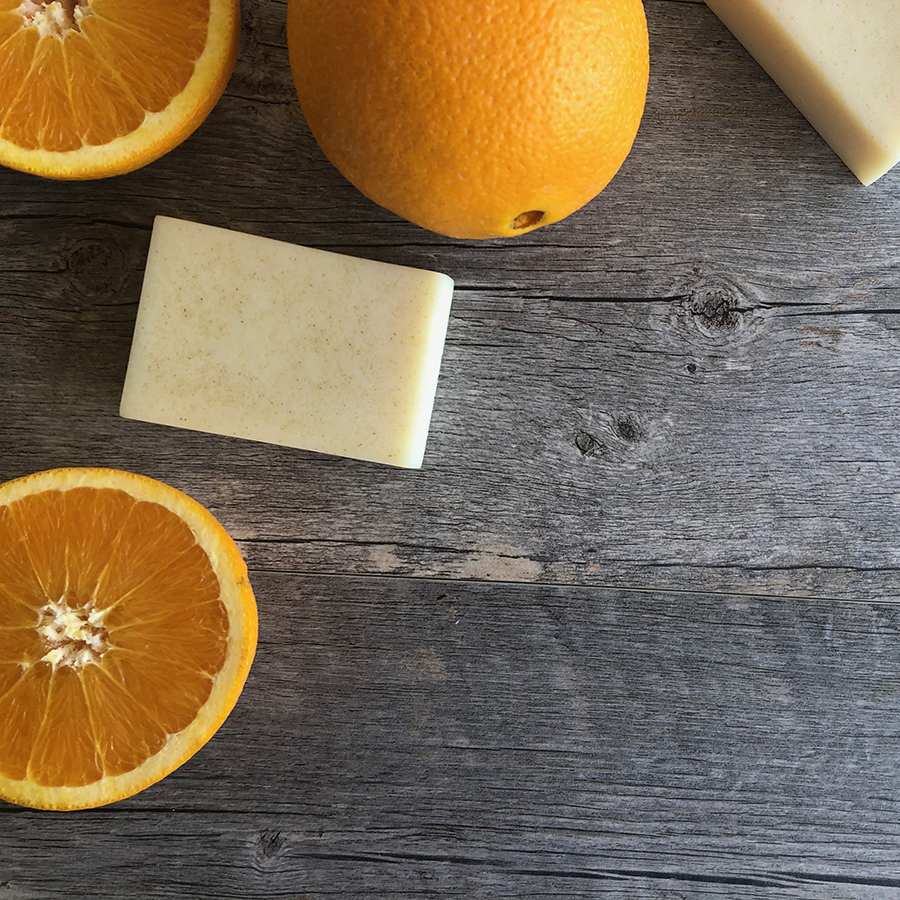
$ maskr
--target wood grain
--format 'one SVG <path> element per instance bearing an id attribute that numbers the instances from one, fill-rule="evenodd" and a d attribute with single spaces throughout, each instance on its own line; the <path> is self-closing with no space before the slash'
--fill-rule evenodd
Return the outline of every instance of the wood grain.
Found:
<path id="1" fill-rule="evenodd" d="M 648 2 L 654 64 L 646 117 L 634 152 L 609 189 L 570 220 L 515 241 L 454 242 L 399 221 L 355 192 L 318 152 L 294 99 L 284 45 L 283 3 L 246 3 L 242 60 L 224 99 L 195 137 L 157 163 L 124 178 L 81 185 L 48 183 L 12 172 L 0 174 L 1 332 L 7 346 L 0 362 L 6 400 L 0 430 L 0 476 L 13 477 L 43 466 L 84 463 L 117 465 L 174 481 L 214 509 L 236 533 L 253 564 L 289 571 L 385 573 L 866 599 L 894 599 L 897 579 L 897 312 L 900 308 L 895 260 L 900 214 L 896 172 L 864 191 L 703 4 Z M 419 475 L 122 421 L 116 416 L 153 214 L 181 216 L 326 248 L 450 272 L 457 288 L 425 470 Z"/>
<path id="2" fill-rule="evenodd" d="M 899 803 L 895 791 L 900 687 L 900 610 L 893 606 L 729 598 L 383 578 L 307 577 L 251 572 L 261 611 L 260 652 L 237 710 L 209 745 L 169 778 L 132 799 L 105 809 L 64 816 L 1 808 L 0 895 L 5 900 L 58 896 L 123 897 L 591 897 L 896 898 Z"/>
<path id="3" fill-rule="evenodd" d="M 769 593 L 854 599 L 895 598 L 897 578 L 898 382 L 900 304 L 893 288 L 857 297 L 847 289 L 820 289 L 813 304 L 804 290 L 754 288 L 703 278 L 679 297 L 626 302 L 558 298 L 505 290 L 457 290 L 424 471 L 413 473 L 126 421 L 117 416 L 148 233 L 130 228 L 124 238 L 109 224 L 72 229 L 54 222 L 44 229 L 45 246 L 54 247 L 54 272 L 19 272 L 0 322 L 7 347 L 0 364 L 5 393 L 0 438 L 2 477 L 25 474 L 38 466 L 105 464 L 140 471 L 175 483 L 211 507 L 233 531 L 253 565 L 289 571 L 355 572 Z"/>
<path id="4" fill-rule="evenodd" d="M 0 480 L 59 465 L 109 465 L 146 473 L 188 491 L 223 520 L 247 556 L 261 608 L 261 648 L 243 699 L 218 736 L 188 764 L 156 787 L 111 808 L 59 817 L 0 805 L 0 900 L 81 896 L 93 898 L 549 898 L 880 900 L 898 897 L 898 602 L 900 467 L 900 173 L 863 188 L 705 6 L 694 0 L 646 0 L 653 58 L 647 110 L 632 154 L 607 191 L 568 220 L 513 241 L 461 242 L 425 232 L 370 203 L 341 178 L 317 149 L 296 102 L 286 55 L 283 0 L 243 0 L 241 57 L 226 94 L 198 133 L 163 159 L 126 177 L 84 184 L 52 183 L 0 170 Z M 413 472 L 126 421 L 117 415 L 153 217 L 163 213 L 344 253 L 448 272 L 457 285 L 425 467 Z"/>

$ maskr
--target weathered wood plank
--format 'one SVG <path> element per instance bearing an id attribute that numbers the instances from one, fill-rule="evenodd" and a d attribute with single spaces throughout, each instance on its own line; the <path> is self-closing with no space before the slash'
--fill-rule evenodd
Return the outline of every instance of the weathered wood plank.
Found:
<path id="1" fill-rule="evenodd" d="M 53 184 L 8 171 L 0 172 L 0 381 L 4 395 L 0 437 L 0 477 L 53 465 L 102 463 L 137 469 L 177 483 L 214 507 L 241 539 L 251 561 L 271 568 L 326 572 L 371 572 L 864 598 L 897 596 L 897 327 L 900 196 L 896 172 L 864 191 L 703 4 L 649 1 L 654 63 L 647 117 L 633 155 L 608 192 L 572 219 L 514 242 L 463 243 L 428 234 L 371 205 L 333 171 L 308 133 L 293 94 L 284 43 L 284 3 L 247 0 L 241 61 L 226 96 L 200 131 L 166 158 L 127 177 L 87 184 Z M 417 475 L 123 422 L 116 416 L 152 215 L 178 215 L 357 254 L 449 271 L 459 283 L 425 473 Z"/>
<path id="2" fill-rule="evenodd" d="M 63 185 L 0 170 L 0 480 L 54 465 L 112 465 L 145 472 L 182 487 L 210 506 L 238 538 L 250 562 L 263 616 L 260 653 L 242 702 L 220 735 L 192 761 L 160 785 L 113 808 L 64 816 L 0 807 L 0 899 L 238 897 L 451 897 L 843 900 L 898 897 L 896 781 L 900 610 L 887 606 L 695 594 L 696 590 L 897 601 L 898 424 L 900 174 L 863 189 L 702 3 L 646 0 L 654 58 L 647 114 L 630 160 L 603 195 L 567 221 L 512 242 L 464 243 L 429 234 L 368 203 L 332 169 L 311 139 L 293 94 L 284 41 L 284 0 L 244 0 L 242 56 L 226 95 L 199 132 L 162 160 L 125 178 Z M 420 474 L 122 421 L 116 414 L 153 215 L 169 214 L 382 260 L 443 269 L 458 283 L 426 467 Z M 601 588 L 605 585 L 654 587 L 647 593 Z"/>
<path id="3" fill-rule="evenodd" d="M 900 458 L 900 407 L 894 387 L 900 377 L 900 292 L 882 290 L 863 303 L 845 290 L 818 291 L 819 302 L 794 305 L 795 292 L 703 282 L 686 297 L 639 303 L 601 303 L 460 290 L 455 301 L 425 469 L 415 473 L 121 420 L 116 416 L 148 234 L 104 225 L 87 232 L 118 236 L 106 255 L 93 237 L 79 238 L 60 273 L 22 275 L 22 294 L 0 314 L 7 347 L 0 364 L 5 394 L 0 432 L 0 478 L 54 465 L 103 464 L 142 471 L 175 483 L 214 509 L 237 536 L 253 565 L 289 571 L 361 572 L 842 597 L 897 599 L 899 537 L 896 525 Z M 106 263 L 129 259 L 127 274 Z"/>
<path id="4" fill-rule="evenodd" d="M 893 173 L 864 190 L 771 81 L 703 4 L 648 0 L 646 5 L 652 34 L 652 78 L 645 119 L 632 156 L 602 196 L 567 221 L 512 241 L 470 242 L 448 240 L 405 223 L 367 201 L 327 163 L 308 132 L 293 91 L 284 39 L 285 3 L 246 0 L 242 54 L 227 93 L 208 120 L 190 140 L 157 163 L 122 178 L 82 185 L 46 183 L 11 171 L 0 174 L 0 202 L 8 229 L 20 235 L 21 248 L 3 244 L 14 255 L 42 251 L 35 238 L 50 218 L 73 216 L 70 228 L 99 219 L 148 226 L 154 213 L 178 215 L 294 241 L 417 265 L 441 265 L 464 286 L 501 286 L 562 296 L 655 297 L 685 293 L 698 275 L 809 286 L 897 283 L 893 262 L 900 232 L 900 173 Z"/>
<path id="5" fill-rule="evenodd" d="M 885 606 L 652 594 L 529 586 L 476 585 L 408 579 L 299 577 L 253 571 L 261 616 L 260 650 L 242 700 L 218 736 L 176 774 L 132 799 L 98 811 L 58 815 L 0 806 L 0 897 L 9 900 L 79 895 L 95 898 L 254 897 L 588 897 L 889 898 L 898 895 L 897 846 L 900 822 L 896 784 L 900 697 L 900 608 Z"/>

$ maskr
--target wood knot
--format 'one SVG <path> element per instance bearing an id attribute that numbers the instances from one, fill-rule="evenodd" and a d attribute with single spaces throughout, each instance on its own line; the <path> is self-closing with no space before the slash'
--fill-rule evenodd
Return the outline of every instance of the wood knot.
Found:
<path id="1" fill-rule="evenodd" d="M 621 453 L 629 453 L 631 449 L 647 440 L 647 431 L 636 414 L 629 412 L 621 412 L 605 415 L 601 426 L 600 437 L 584 429 L 576 431 L 571 440 L 583 458 L 602 458 L 608 460 Z"/>
<path id="2" fill-rule="evenodd" d="M 577 448 L 583 456 L 588 457 L 597 455 L 603 448 L 602 443 L 593 435 L 585 431 L 580 431 L 575 435 L 574 442 Z"/>
<path id="3" fill-rule="evenodd" d="M 119 303 L 130 278 L 140 271 L 139 255 L 141 250 L 136 246 L 124 247 L 110 229 L 94 238 L 83 238 L 76 240 L 66 255 L 65 263 L 74 283 L 80 287 L 83 294 L 94 302 L 100 299 L 112 299 Z M 138 235 L 143 248 L 143 235 Z"/>
<path id="4" fill-rule="evenodd" d="M 727 335 L 739 328 L 743 323 L 743 314 L 747 311 L 748 304 L 742 292 L 735 286 L 724 281 L 716 281 L 697 285 L 681 300 L 681 306 L 695 325 L 707 335 Z"/>
<path id="5" fill-rule="evenodd" d="M 278 857 L 280 854 L 286 842 L 286 838 L 283 832 L 276 830 L 265 830 L 259 833 L 257 841 L 257 850 L 256 857 L 258 862 L 264 864 Z"/>
<path id="6" fill-rule="evenodd" d="M 643 437 L 643 432 L 639 424 L 636 419 L 628 415 L 624 415 L 613 421 L 613 430 L 616 436 L 620 438 L 627 443 L 634 444 L 640 442 Z"/>
<path id="7" fill-rule="evenodd" d="M 739 305 L 737 299 L 725 289 L 716 288 L 693 299 L 692 312 L 709 328 L 732 330 L 739 324 L 740 316 L 738 309 Z"/>

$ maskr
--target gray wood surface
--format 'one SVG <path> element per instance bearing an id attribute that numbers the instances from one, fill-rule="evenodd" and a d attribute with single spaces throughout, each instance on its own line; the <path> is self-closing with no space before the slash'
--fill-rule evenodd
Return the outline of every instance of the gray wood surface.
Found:
<path id="1" fill-rule="evenodd" d="M 0 821 L 9 860 L 2 889 L 8 897 L 63 896 L 74 881 L 91 897 L 591 897 L 895 898 L 900 890 L 897 863 L 900 817 L 895 791 L 900 700 L 900 608 L 886 605 L 609 591 L 603 589 L 498 585 L 378 577 L 300 576 L 254 572 L 261 608 L 260 653 L 238 707 L 214 740 L 180 771 L 130 800 L 94 812 L 53 816 L 3 806 Z"/>
<path id="2" fill-rule="evenodd" d="M 331 168 L 311 138 L 295 98 L 285 49 L 284 1 L 244 0 L 241 59 L 225 95 L 199 132 L 165 158 L 127 177 L 67 185 L 0 170 L 0 480 L 59 465 L 112 465 L 164 479 L 206 503 L 234 534 L 248 560 L 261 611 L 261 649 L 240 705 L 214 740 L 181 770 L 134 798 L 98 811 L 56 816 L 0 805 L 0 900 L 72 896 L 107 898 L 615 897 L 666 900 L 709 898 L 900 898 L 900 659 L 898 599 L 900 476 L 900 171 L 864 189 L 702 3 L 645 0 L 651 34 L 651 86 L 635 150 L 608 189 L 569 220 L 512 241 L 463 242 L 424 232 L 369 203 Z M 457 285 L 425 466 L 419 473 L 126 421 L 117 415 L 153 215 L 168 214 L 349 254 L 446 271 Z"/>

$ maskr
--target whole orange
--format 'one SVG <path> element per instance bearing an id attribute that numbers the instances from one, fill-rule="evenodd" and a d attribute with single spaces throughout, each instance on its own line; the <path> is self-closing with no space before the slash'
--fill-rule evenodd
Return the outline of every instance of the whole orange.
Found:
<path id="1" fill-rule="evenodd" d="M 288 0 L 288 43 L 293 74 L 303 112 L 322 150 L 343 175 L 372 200 L 423 227 L 449 236 L 479 239 L 515 235 L 560 220 L 589 201 L 610 182 L 631 149 L 643 111 L 649 72 L 648 36 L 642 0 Z"/>

